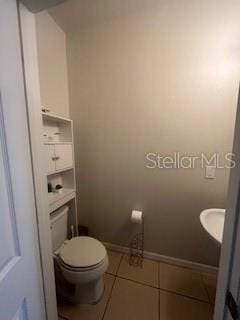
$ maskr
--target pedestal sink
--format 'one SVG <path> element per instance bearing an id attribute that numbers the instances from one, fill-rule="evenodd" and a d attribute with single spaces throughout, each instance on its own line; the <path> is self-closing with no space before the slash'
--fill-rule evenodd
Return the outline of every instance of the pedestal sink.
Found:
<path id="1" fill-rule="evenodd" d="M 223 235 L 224 224 L 226 211 L 225 209 L 216 209 L 212 208 L 214 209 L 207 209 L 202 211 L 200 215 L 200 219 L 201 223 L 204 228 L 212 238 L 214 238 L 217 242 L 222 243 Z"/>

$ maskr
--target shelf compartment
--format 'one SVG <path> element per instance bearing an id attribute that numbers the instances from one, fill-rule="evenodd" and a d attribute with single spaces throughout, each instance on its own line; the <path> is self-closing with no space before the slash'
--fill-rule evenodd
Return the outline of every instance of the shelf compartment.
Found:
<path id="1" fill-rule="evenodd" d="M 62 193 L 52 192 L 48 194 L 49 208 L 50 212 L 54 211 L 55 210 L 63 205 L 75 197 L 76 192 L 74 174 L 74 170 L 69 170 L 60 173 L 56 173 L 53 175 L 47 177 L 47 182 L 52 184 L 53 190 L 53 191 L 58 184 L 62 186 L 63 188 Z"/>
<path id="2" fill-rule="evenodd" d="M 66 189 L 62 191 L 64 192 L 60 194 L 56 193 L 51 194 L 53 195 L 48 195 L 49 203 L 49 213 L 50 213 L 56 210 L 67 203 L 71 200 L 75 198 L 76 194 L 75 190 L 71 189 Z"/>
<path id="3" fill-rule="evenodd" d="M 72 120 L 67 119 L 60 117 L 55 116 L 48 114 L 43 113 L 43 142 L 46 143 L 72 143 L 73 139 L 72 134 Z"/>
<path id="4" fill-rule="evenodd" d="M 51 183 L 53 190 L 54 190 L 57 184 L 62 185 L 64 189 L 71 189 L 75 190 L 75 182 L 74 175 L 74 171 L 73 169 L 71 170 L 67 170 L 62 172 L 56 173 L 53 174 L 47 177 L 47 183 Z"/>
<path id="5" fill-rule="evenodd" d="M 65 189 L 61 192 L 63 193 L 52 192 L 48 194 L 49 204 L 51 205 L 60 200 L 64 198 L 72 193 L 76 192 L 75 191 L 74 189 L 69 189 L 63 188 Z"/>

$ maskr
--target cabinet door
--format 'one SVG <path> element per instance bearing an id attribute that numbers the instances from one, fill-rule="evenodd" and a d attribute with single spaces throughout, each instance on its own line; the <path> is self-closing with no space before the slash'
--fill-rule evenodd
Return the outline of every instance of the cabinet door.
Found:
<path id="1" fill-rule="evenodd" d="M 47 145 L 46 143 L 45 148 L 45 157 L 46 169 L 46 173 L 51 173 L 55 171 L 56 169 L 55 152 L 54 145 Z"/>
<path id="2" fill-rule="evenodd" d="M 60 170 L 74 166 L 73 165 L 73 158 L 72 145 L 62 144 L 59 145 L 55 145 L 56 164 L 56 170 Z"/>

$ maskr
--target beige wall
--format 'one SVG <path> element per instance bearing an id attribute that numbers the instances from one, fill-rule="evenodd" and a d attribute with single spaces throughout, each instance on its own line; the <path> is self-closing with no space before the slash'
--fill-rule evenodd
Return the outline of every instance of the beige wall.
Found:
<path id="1" fill-rule="evenodd" d="M 47 12 L 44 11 L 36 15 L 36 28 L 38 52 L 41 99 L 42 106 L 47 107 L 53 113 L 64 116 L 69 116 L 69 107 L 68 84 L 67 73 L 66 50 L 66 35 Z"/>
<path id="2" fill-rule="evenodd" d="M 80 222 L 88 225 L 92 234 L 102 240 L 122 245 L 128 244 L 129 238 L 133 231 L 129 219 L 132 208 L 143 210 L 146 224 L 146 250 L 156 252 L 161 254 L 217 266 L 220 248 L 208 236 L 201 226 L 199 220 L 199 214 L 204 208 L 225 207 L 228 177 L 228 170 L 217 170 L 216 180 L 205 180 L 202 169 L 186 170 L 147 169 L 145 157 L 149 151 L 168 155 L 178 150 L 183 154 L 193 154 L 219 152 L 223 154 L 231 150 L 239 76 L 240 48 L 240 1 L 186 1 L 159 1 L 154 7 L 87 26 L 83 30 L 67 36 L 67 45 L 70 91 L 70 112 L 75 124 L 75 142 L 79 214 Z"/>

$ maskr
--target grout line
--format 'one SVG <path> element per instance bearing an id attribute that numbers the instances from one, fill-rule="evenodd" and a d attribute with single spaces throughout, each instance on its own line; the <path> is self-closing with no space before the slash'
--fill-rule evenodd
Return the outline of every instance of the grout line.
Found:
<path id="1" fill-rule="evenodd" d="M 60 319 L 59 320 L 63 319 L 64 320 L 68 320 L 70 319 L 66 317 L 61 315 L 58 313 L 58 317 L 60 317 Z"/>
<path id="2" fill-rule="evenodd" d="M 203 278 L 203 274 L 201 274 L 201 278 L 203 286 L 208 298 L 210 304 L 214 307 L 214 304 L 213 304 L 209 293 L 207 289 L 207 285 L 205 283 Z"/>
<path id="3" fill-rule="evenodd" d="M 130 281 L 135 283 L 140 284 L 144 286 L 150 287 L 155 289 L 159 289 L 158 286 L 148 285 L 150 284 L 143 283 L 139 281 L 127 278 L 126 277 L 117 275 L 118 278 Z"/>
<path id="4" fill-rule="evenodd" d="M 147 284 L 137 281 L 127 278 L 120 276 L 115 276 L 118 278 L 129 281 L 145 286 L 162 291 L 170 293 L 183 297 L 198 301 L 203 303 L 210 304 L 209 301 L 202 300 L 202 299 L 187 295 L 182 294 L 174 291 L 172 291 L 168 289 L 160 288 Z"/>
<path id="5" fill-rule="evenodd" d="M 160 291 L 162 291 L 176 295 L 189 299 L 197 301 L 203 303 L 210 305 L 212 304 L 208 302 L 210 301 L 208 301 L 202 300 L 202 299 L 191 296 L 185 295 L 177 292 L 171 291 L 167 289 L 160 288 Z"/>
<path id="6" fill-rule="evenodd" d="M 158 263 L 158 288 L 159 286 L 158 293 L 158 314 L 159 320 L 160 320 L 160 309 L 161 305 L 160 296 L 160 263 Z"/>
<path id="7" fill-rule="evenodd" d="M 100 319 L 103 320 L 104 320 L 107 309 L 110 301 L 114 286 L 115 286 L 116 278 L 118 277 L 114 276 L 114 280 L 110 291 L 109 297 L 106 304 L 103 314 L 102 318 Z"/>
<path id="8" fill-rule="evenodd" d="M 209 301 L 206 301 L 202 299 L 188 295 L 183 294 L 167 289 L 161 288 L 160 281 L 160 263 L 163 263 L 161 262 L 157 262 L 158 264 L 158 287 L 154 286 L 144 283 L 140 282 L 136 280 L 130 279 L 123 276 L 118 275 L 118 270 L 119 272 L 120 265 L 125 254 L 123 253 L 121 258 L 120 261 L 118 269 L 116 275 L 116 277 L 126 280 L 132 281 L 132 282 L 140 284 L 146 286 L 156 289 L 158 289 L 161 291 L 163 291 L 174 294 L 197 301 L 208 304 L 212 304 L 210 300 L 208 295 L 207 294 L 208 300 Z M 199 272 L 201 276 L 202 278 L 202 273 L 200 272 Z M 206 291 L 205 287 L 204 288 Z M 194 269 L 193 271 L 195 271 Z"/>
<path id="9" fill-rule="evenodd" d="M 117 277 L 117 274 L 119 270 L 120 266 L 121 263 L 123 258 L 123 254 L 122 253 L 120 260 L 119 259 L 119 264 L 117 268 L 116 273 L 115 275 L 111 274 L 113 277 L 114 275 L 114 279 L 112 287 L 110 291 L 109 297 L 106 304 L 103 315 L 101 319 L 102 320 L 104 320 L 105 315 L 110 301 L 112 295 L 113 289 L 114 288 Z"/>
<path id="10" fill-rule="evenodd" d="M 119 264 L 116 271 L 116 276 L 118 276 L 118 271 L 119 273 L 120 266 L 124 257 L 124 254 L 122 254 L 120 260 L 119 259 Z"/>
<path id="11" fill-rule="evenodd" d="M 158 287 L 160 290 L 160 264 L 158 261 Z"/>
<path id="12" fill-rule="evenodd" d="M 160 320 L 160 312 L 161 314 L 160 309 L 161 305 L 160 296 L 160 291 L 158 288 L 158 319 Z"/>
<path id="13" fill-rule="evenodd" d="M 115 277 L 116 275 L 117 274 L 113 273 L 107 271 L 104 273 L 112 276 Z"/>

